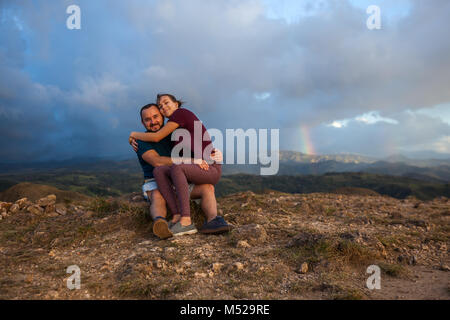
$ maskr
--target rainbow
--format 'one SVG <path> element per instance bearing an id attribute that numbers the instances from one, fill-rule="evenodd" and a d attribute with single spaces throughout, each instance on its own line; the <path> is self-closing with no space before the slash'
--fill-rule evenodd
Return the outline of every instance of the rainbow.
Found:
<path id="1" fill-rule="evenodd" d="M 310 137 L 310 131 L 309 127 L 303 126 L 300 127 L 301 143 L 301 152 L 312 155 L 316 154 L 315 149 L 313 145 L 312 141 Z"/>

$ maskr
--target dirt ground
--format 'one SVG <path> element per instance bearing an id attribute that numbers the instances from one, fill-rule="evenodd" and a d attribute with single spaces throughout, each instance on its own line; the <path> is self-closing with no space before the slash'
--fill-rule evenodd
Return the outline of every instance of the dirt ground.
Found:
<path id="1" fill-rule="evenodd" d="M 148 205 L 134 194 L 121 198 L 65 204 L 65 211 L 32 213 L 24 209 L 0 220 L 0 299 L 446 299 L 450 299 L 449 262 L 448 258 L 450 206 L 449 198 L 439 198 L 426 202 L 411 198 L 400 200 L 384 196 L 324 194 L 288 194 L 277 192 L 258 194 L 243 192 L 218 199 L 219 214 L 236 227 L 228 234 L 207 236 L 200 234 L 160 240 L 151 233 L 151 221 L 147 220 Z M 369 265 L 380 267 L 380 289 L 369 290 L 365 284 L 370 274 L 366 272 Z M 79 267 L 81 289 L 69 289 L 67 283 L 74 283 L 66 268 L 75 265 Z M 192 203 L 192 215 L 199 226 L 202 222 L 201 209 Z"/>

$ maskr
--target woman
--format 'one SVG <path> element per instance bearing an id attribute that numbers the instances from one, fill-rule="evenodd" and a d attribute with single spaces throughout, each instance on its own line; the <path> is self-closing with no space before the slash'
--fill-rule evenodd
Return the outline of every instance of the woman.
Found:
<path id="1" fill-rule="evenodd" d="M 193 113 L 185 108 L 181 108 L 182 102 L 177 100 L 173 95 L 167 94 L 159 94 L 157 97 L 157 103 L 162 114 L 168 118 L 168 122 L 157 132 L 132 132 L 129 137 L 136 139 L 149 142 L 157 142 L 169 135 L 178 128 L 186 129 L 190 135 L 190 141 L 179 141 L 174 144 L 182 142 L 196 152 L 191 151 L 191 154 L 183 154 L 184 158 L 194 158 L 194 155 L 201 154 L 201 158 L 196 158 L 193 164 L 189 163 L 175 164 L 171 166 L 161 166 L 154 169 L 153 173 L 159 189 L 167 203 L 174 216 L 172 221 L 173 225 L 170 229 L 174 236 L 179 235 L 196 233 L 197 229 L 191 220 L 190 213 L 190 198 L 188 188 L 188 183 L 199 184 L 217 184 L 221 176 L 222 166 L 211 159 L 210 152 L 205 152 L 205 149 L 212 150 L 212 143 L 205 127 Z M 194 133 L 194 128 L 201 125 L 201 136 L 197 137 Z M 194 141 L 195 138 L 200 138 L 199 141 Z M 208 162 L 213 163 L 208 166 Z M 172 182 L 175 189 L 172 188 Z"/>

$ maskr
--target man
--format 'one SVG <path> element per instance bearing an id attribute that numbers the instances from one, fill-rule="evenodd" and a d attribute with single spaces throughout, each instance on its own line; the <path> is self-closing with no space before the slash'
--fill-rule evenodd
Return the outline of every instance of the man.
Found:
<path id="1" fill-rule="evenodd" d="M 144 173 L 144 185 L 142 186 L 144 197 L 151 202 L 150 207 L 150 213 L 154 222 L 153 227 L 153 233 L 163 240 L 172 236 L 169 224 L 166 219 L 167 212 L 166 207 L 166 202 L 159 191 L 155 180 L 153 176 L 153 171 L 154 167 L 165 165 L 172 165 L 171 153 L 172 145 L 171 137 L 170 135 L 158 142 L 148 142 L 138 141 L 131 139 L 130 142 L 137 153 L 138 158 Z M 230 231 L 232 226 L 228 225 L 223 218 L 217 215 L 217 204 L 214 191 L 214 186 L 209 184 L 195 185 L 190 184 L 189 189 L 191 199 L 201 199 L 201 207 L 206 216 L 207 221 L 199 232 L 207 234 L 216 234 Z M 161 129 L 164 123 L 164 118 L 160 112 L 157 104 L 149 104 L 142 107 L 140 113 L 141 117 L 141 121 L 148 132 L 155 132 Z M 214 156 L 221 161 L 222 155 L 219 150 Z"/>

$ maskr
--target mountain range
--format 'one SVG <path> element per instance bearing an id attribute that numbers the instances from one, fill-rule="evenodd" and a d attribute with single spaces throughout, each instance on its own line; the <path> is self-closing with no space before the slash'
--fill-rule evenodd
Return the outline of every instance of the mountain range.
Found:
<path id="1" fill-rule="evenodd" d="M 446 183 L 450 182 L 450 154 L 448 158 L 416 159 L 410 158 L 400 154 L 392 155 L 384 159 L 355 154 L 312 155 L 293 151 L 280 151 L 280 162 L 278 175 L 319 175 L 332 172 L 340 173 L 345 172 L 362 172 L 407 177 L 431 182 Z M 141 170 L 137 159 L 133 158 L 124 160 L 117 160 L 101 158 L 79 158 L 61 161 L 20 163 L 0 163 L 0 174 L 21 174 L 48 171 L 62 171 L 111 172 L 134 173 L 138 174 Z M 240 174 L 238 173 L 260 175 L 260 165 L 253 165 L 223 164 L 223 175 Z"/>

